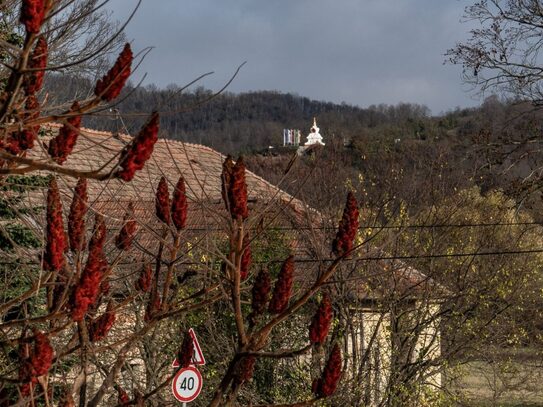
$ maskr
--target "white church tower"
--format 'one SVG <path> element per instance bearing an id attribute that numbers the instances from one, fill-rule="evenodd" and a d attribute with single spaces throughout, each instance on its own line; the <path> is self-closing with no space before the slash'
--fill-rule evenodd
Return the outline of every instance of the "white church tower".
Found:
<path id="1" fill-rule="evenodd" d="M 309 135 L 307 137 L 307 141 L 304 146 L 320 145 L 324 146 L 326 144 L 322 142 L 323 138 L 320 134 L 320 130 L 316 122 L 316 118 L 314 118 L 313 126 L 311 127 Z"/>
<path id="2" fill-rule="evenodd" d="M 297 153 L 298 155 L 302 155 L 308 152 L 313 148 L 319 146 L 324 146 L 323 138 L 321 134 L 320 135 L 320 130 L 316 122 L 316 118 L 314 118 L 313 124 L 307 137 L 307 141 L 305 142 L 303 146 L 299 146 Z"/>

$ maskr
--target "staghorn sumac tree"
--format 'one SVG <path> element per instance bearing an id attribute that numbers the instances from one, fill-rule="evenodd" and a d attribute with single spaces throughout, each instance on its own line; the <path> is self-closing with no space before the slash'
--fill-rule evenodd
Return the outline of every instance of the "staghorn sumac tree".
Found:
<path id="1" fill-rule="evenodd" d="M 328 296 L 324 296 L 321 305 L 316 308 L 312 322 L 298 313 L 320 290 L 341 263 L 345 256 L 353 253 L 353 243 L 341 241 L 342 247 L 352 247 L 319 272 L 304 271 L 305 284 L 296 270 L 296 256 L 286 255 L 278 273 L 272 275 L 264 269 L 256 274 L 252 265 L 259 254 L 258 241 L 265 228 L 253 231 L 249 240 L 246 235 L 263 211 L 250 209 L 243 163 L 239 159 L 233 167 L 230 183 L 225 185 L 226 206 L 235 210 L 208 210 L 207 216 L 219 216 L 224 227 L 212 245 L 205 246 L 195 243 L 201 238 L 187 230 L 187 223 L 194 225 L 188 209 L 199 203 L 186 193 L 185 176 L 181 175 L 176 181 L 163 176 L 157 181 L 154 201 L 145 206 L 134 202 L 125 206 L 122 216 L 98 209 L 97 195 L 89 193 L 100 181 L 80 179 L 75 187 L 58 187 L 67 180 L 53 177 L 47 186 L 43 254 L 35 251 L 25 251 L 38 268 L 28 273 L 29 289 L 1 306 L 3 313 L 15 308 L 22 310 L 20 317 L 2 322 L 0 326 L 6 350 L 24 348 L 16 354 L 5 353 L 9 368 L 2 372 L 4 383 L 3 393 L 6 403 L 31 404 L 36 403 L 55 404 L 60 400 L 74 400 L 81 405 L 98 405 L 152 403 L 167 405 L 173 402 L 167 390 L 174 372 L 167 363 L 157 364 L 157 359 L 177 356 L 183 367 L 190 362 L 192 341 L 179 327 L 198 320 L 198 314 L 209 312 L 215 304 L 231 311 L 231 324 L 219 335 L 236 337 L 225 355 L 209 355 L 220 379 L 204 402 L 216 406 L 232 404 L 239 396 L 244 400 L 243 390 L 251 381 L 254 372 L 263 360 L 289 358 L 313 351 L 321 354 L 331 323 L 332 312 Z M 337 339 L 332 352 L 324 358 L 312 385 L 308 376 L 304 398 L 295 404 L 309 405 L 335 393 L 343 367 Z M 299 327 L 301 347 L 275 349 L 274 332 L 282 325 L 289 323 Z M 357 222 L 356 200 L 350 195 L 343 219 L 344 224 Z M 162 343 L 171 349 L 173 340 L 178 345 L 170 353 L 160 352 Z M 335 241 L 348 238 L 340 229 Z M 73 189 L 73 195 L 69 200 L 61 195 Z M 105 185 L 99 189 L 98 196 L 108 192 Z M 252 246 L 251 258 L 247 260 L 247 248 Z M 35 366 L 42 359 L 46 361 L 38 370 Z M 213 317 L 217 323 L 223 318 L 219 315 Z M 171 195 L 170 183 L 176 186 Z M 204 255 L 215 260 L 202 260 Z"/>
<path id="2" fill-rule="evenodd" d="M 2 62 L 6 71 L 5 83 L 0 92 L 0 174 L 23 174 L 37 170 L 43 170 L 88 178 L 102 179 L 116 177 L 129 180 L 137 170 L 141 169 L 151 153 L 158 133 L 158 115 L 154 114 L 131 144 L 118 154 L 118 163 L 121 169 L 112 168 L 108 171 L 95 170 L 83 173 L 64 165 L 77 143 L 82 116 L 101 110 L 105 104 L 113 102 L 119 95 L 133 69 L 134 57 L 130 45 L 126 44 L 113 65 L 102 78 L 97 81 L 93 95 L 82 100 L 74 101 L 70 107 L 49 105 L 45 96 L 41 91 L 45 75 L 49 72 L 76 67 L 90 60 L 101 57 L 118 38 L 118 33 L 112 31 L 110 36 L 94 42 L 102 44 L 99 48 L 90 47 L 77 58 L 73 56 L 61 62 L 55 53 L 58 46 L 74 30 L 84 30 L 91 16 L 101 13 L 100 9 L 103 5 L 87 2 L 84 7 L 75 6 L 69 2 L 59 2 L 47 0 L 30 1 L 10 2 L 10 15 L 17 16 L 20 23 L 21 41 L 14 44 L 2 39 L 1 46 L 5 56 Z M 63 126 L 55 137 L 47 143 L 38 137 L 42 125 L 52 122 L 62 122 Z M 36 145 L 47 152 L 49 160 L 39 159 L 26 152 Z M 15 6 L 19 7 L 18 11 L 14 10 Z"/>
<path id="3" fill-rule="evenodd" d="M 97 81 L 93 95 L 64 106 L 51 106 L 41 91 L 47 72 L 75 66 L 102 52 L 63 64 L 50 57 L 55 32 L 79 21 L 62 12 L 66 4 L 49 0 L 25 0 L 17 3 L 22 42 L 15 44 L 2 43 L 7 77 L 0 95 L 0 172 L 7 199 L 20 182 L 19 176 L 40 172 L 50 174 L 44 194 L 28 189 L 19 203 L 42 211 L 14 211 L 15 217 L 26 225 L 39 244 L 25 245 L 15 235 L 10 238 L 10 254 L 3 250 L 5 288 L 10 294 L 0 306 L 2 359 L 0 402 L 6 405 L 81 405 L 172 404 L 167 388 L 173 376 L 170 366 L 156 361 L 162 355 L 156 344 L 171 345 L 172 333 L 180 342 L 174 352 L 186 366 L 190 344 L 180 327 L 185 318 L 189 321 L 218 303 L 231 310 L 232 326 L 225 326 L 224 335 L 237 337 L 216 367 L 218 380 L 215 390 L 206 399 L 211 406 L 232 404 L 248 384 L 262 359 L 290 357 L 312 350 L 306 322 L 304 347 L 271 352 L 267 348 L 277 327 L 292 318 L 322 287 L 351 249 L 345 250 L 328 267 L 309 275 L 311 283 L 295 287 L 296 258 L 287 254 L 279 276 L 260 273 L 256 284 L 251 258 L 259 253 L 252 248 L 262 233 L 263 215 L 274 205 L 273 200 L 259 210 L 250 211 L 244 161 L 226 158 L 222 177 L 224 209 L 210 208 L 188 190 L 183 179 L 191 173 L 169 171 L 155 185 L 155 178 L 147 181 L 157 188 L 154 209 L 137 201 L 120 203 L 122 214 L 113 213 L 100 206 L 100 196 L 107 195 L 110 184 L 129 186 L 150 160 L 158 138 L 159 116 L 155 112 L 139 132 L 97 169 L 81 168 L 80 161 L 95 154 L 99 143 L 90 143 L 81 127 L 83 116 L 102 110 L 117 99 L 135 64 L 131 47 L 127 43 L 109 70 Z M 217 221 L 223 231 L 211 247 L 204 247 L 185 231 L 188 217 L 187 196 L 208 211 L 206 216 Z M 308 380 L 303 405 L 334 394 L 342 368 L 337 346 L 321 374 L 317 372 L 313 397 Z M 331 324 L 324 322 L 312 327 L 322 343 Z M 351 248 L 353 236 L 341 232 L 337 238 L 343 248 Z M 171 174 L 178 174 L 170 200 Z M 147 242 L 136 239 L 138 234 L 150 237 Z M 330 319 L 329 310 L 316 320 Z M 251 306 L 251 287 L 255 294 Z"/>
<path id="4" fill-rule="evenodd" d="M 111 19 L 109 14 L 98 0 L 81 0 L 76 2 L 69 0 L 56 0 L 55 5 L 55 12 L 48 18 L 44 18 L 44 27 L 40 27 L 42 32 L 47 32 L 47 40 L 49 48 L 48 59 L 50 66 L 61 67 L 57 72 L 75 75 L 96 77 L 97 73 L 109 69 L 109 58 L 127 42 L 122 27 L 118 22 Z M 1 23 L 0 28 L 0 39 L 6 42 L 2 44 L 2 62 L 13 61 L 16 57 L 13 46 L 22 46 L 26 35 L 26 27 L 20 24 L 21 8 L 21 0 L 4 0 L 0 6 Z M 10 71 L 6 66 L 1 66 L 0 71 L 0 87 L 4 86 Z"/>

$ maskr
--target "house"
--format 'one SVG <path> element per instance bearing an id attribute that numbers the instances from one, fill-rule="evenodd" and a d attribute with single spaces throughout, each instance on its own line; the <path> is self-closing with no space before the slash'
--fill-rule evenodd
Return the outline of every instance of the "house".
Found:
<path id="1" fill-rule="evenodd" d="M 424 376 L 424 384 L 439 386 L 440 380 L 439 371 L 430 369 L 433 359 L 439 358 L 440 343 L 437 313 L 439 302 L 431 293 L 435 293 L 431 281 L 423 274 L 401 263 L 380 261 L 369 262 L 362 256 L 346 263 L 328 288 L 334 295 L 338 320 L 343 332 L 346 367 L 343 386 L 346 391 L 337 397 L 357 397 L 360 405 L 371 406 L 394 394 L 399 385 L 405 385 L 416 375 Z M 146 258 L 165 240 L 164 227 L 154 214 L 156 188 L 161 177 L 166 177 L 171 192 L 181 174 L 185 180 L 189 205 L 188 223 L 183 240 L 183 259 L 175 267 L 180 274 L 203 263 L 208 270 L 218 270 L 216 253 L 225 248 L 229 220 L 221 196 L 221 175 L 224 156 L 208 147 L 162 139 L 156 143 L 153 156 L 131 182 L 127 183 L 117 179 L 89 182 L 89 200 L 93 211 L 105 215 L 109 233 L 109 251 L 115 256 L 113 245 L 114 236 L 121 227 L 128 203 L 135 205 L 135 216 L 140 226 L 136 240 L 137 254 L 130 253 L 118 266 L 122 270 L 113 283 L 129 286 Z M 255 251 L 255 271 L 260 267 L 269 266 L 287 252 L 292 252 L 299 261 L 297 290 L 314 281 L 317 265 L 329 257 L 321 226 L 325 224 L 320 214 L 285 192 L 252 173 L 247 172 L 248 200 L 252 216 L 249 221 L 249 230 L 257 236 L 263 231 L 269 231 Z M 114 169 L 118 152 L 130 141 L 130 137 L 83 129 L 74 152 L 69 157 L 64 166 L 82 171 L 107 171 Z M 131 374 L 137 374 L 144 392 L 150 375 L 164 371 L 164 355 L 174 355 L 179 344 L 162 341 L 160 347 L 144 355 L 141 350 L 134 350 L 129 356 Z M 113 333 L 118 334 L 138 327 L 141 310 L 135 309 L 134 313 L 124 315 Z M 213 321 L 203 320 L 201 326 L 210 328 L 201 337 L 210 342 L 217 341 L 215 351 L 228 356 L 228 345 L 215 340 Z M 65 212 L 69 206 L 75 179 L 63 175 L 60 183 Z M 193 285 L 194 290 L 204 290 L 216 283 L 216 278 L 199 268 L 200 277 Z M 45 157 L 38 147 L 33 151 L 34 157 Z M 99 368 L 88 374 L 98 380 Z M 425 369 L 413 370 L 420 365 Z"/>
<path id="2" fill-rule="evenodd" d="M 445 290 L 429 277 L 400 261 L 394 260 L 379 260 L 358 266 L 356 273 L 350 273 L 351 279 L 356 275 L 365 282 L 354 285 L 347 284 L 344 288 L 348 304 L 343 311 L 349 321 L 346 337 L 347 370 L 352 392 L 358 392 L 359 398 L 357 406 L 401 405 L 418 405 L 415 401 L 434 396 L 442 389 L 443 360 L 441 359 L 440 306 Z"/>

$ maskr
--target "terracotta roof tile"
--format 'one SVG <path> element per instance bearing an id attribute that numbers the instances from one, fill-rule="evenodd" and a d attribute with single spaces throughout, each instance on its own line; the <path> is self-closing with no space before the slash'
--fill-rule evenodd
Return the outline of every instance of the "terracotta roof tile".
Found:
<path id="1" fill-rule="evenodd" d="M 151 200 L 154 195 L 153 187 L 157 184 L 161 176 L 165 176 L 172 189 L 181 174 L 185 179 L 189 199 L 197 200 L 220 201 L 221 178 L 222 166 L 225 156 L 206 146 L 165 139 L 159 139 L 155 146 L 153 156 L 137 174 L 129 184 L 117 179 L 108 180 L 107 193 L 117 200 L 124 198 L 133 198 L 136 194 L 141 198 L 147 197 Z M 74 150 L 65 163 L 64 167 L 85 171 L 110 170 L 115 167 L 118 161 L 116 156 L 132 139 L 127 135 L 115 135 L 111 133 L 81 128 L 81 134 Z M 248 199 L 255 201 L 275 199 L 288 204 L 291 208 L 299 211 L 308 209 L 304 204 L 257 175 L 247 171 Z M 37 146 L 30 155 L 44 160 L 48 160 L 43 148 Z M 91 193 L 102 189 L 102 185 L 90 186 Z M 60 125 L 52 124 L 47 126 L 55 133 Z M 48 143 L 48 138 L 43 138 L 44 144 Z"/>
<path id="2" fill-rule="evenodd" d="M 88 180 L 88 192 L 92 210 L 104 214 L 110 235 L 114 233 L 121 227 L 124 214 L 129 201 L 134 203 L 136 218 L 141 226 L 137 239 L 140 244 L 148 248 L 157 242 L 158 235 L 156 231 L 163 227 L 154 215 L 155 189 L 161 176 L 166 176 L 171 194 L 181 174 L 185 179 L 189 208 L 186 227 L 201 235 L 204 230 L 216 230 L 227 227 L 226 219 L 228 218 L 221 196 L 221 180 L 222 166 L 225 156 L 209 147 L 165 139 L 159 139 L 155 146 L 152 157 L 130 182 L 114 179 L 103 181 Z M 246 175 L 248 190 L 249 207 L 254 213 L 265 210 L 265 225 L 272 227 L 280 227 L 294 229 L 283 233 L 295 242 L 292 246 L 304 257 L 309 254 L 304 232 L 295 230 L 297 225 L 307 224 L 307 211 L 320 221 L 319 214 L 285 192 L 256 175 L 247 170 Z M 81 129 L 81 134 L 73 152 L 64 163 L 64 167 L 87 171 L 97 170 L 103 167 L 110 171 L 118 162 L 117 154 L 132 140 L 130 136 L 86 129 Z M 62 175 L 59 185 L 64 201 L 64 209 L 67 214 L 76 180 Z M 50 137 L 41 138 L 42 143 L 34 148 L 30 155 L 44 160 L 48 160 L 44 147 Z M 43 191 L 33 191 L 34 202 L 43 202 Z M 48 126 L 54 134 L 61 125 L 52 124 Z"/>

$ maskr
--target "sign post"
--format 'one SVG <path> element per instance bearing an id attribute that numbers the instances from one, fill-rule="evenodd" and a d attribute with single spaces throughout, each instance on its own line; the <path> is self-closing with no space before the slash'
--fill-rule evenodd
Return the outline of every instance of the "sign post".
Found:
<path id="1" fill-rule="evenodd" d="M 192 338 L 194 347 L 191 363 L 188 367 L 179 370 L 174 377 L 172 381 L 172 393 L 177 400 L 182 402 L 182 406 L 186 407 L 187 403 L 196 399 L 199 395 L 201 391 L 203 383 L 202 375 L 194 365 L 206 365 L 205 359 L 194 330 L 190 327 L 189 332 Z M 172 367 L 181 367 L 176 357 L 172 363 Z"/>

